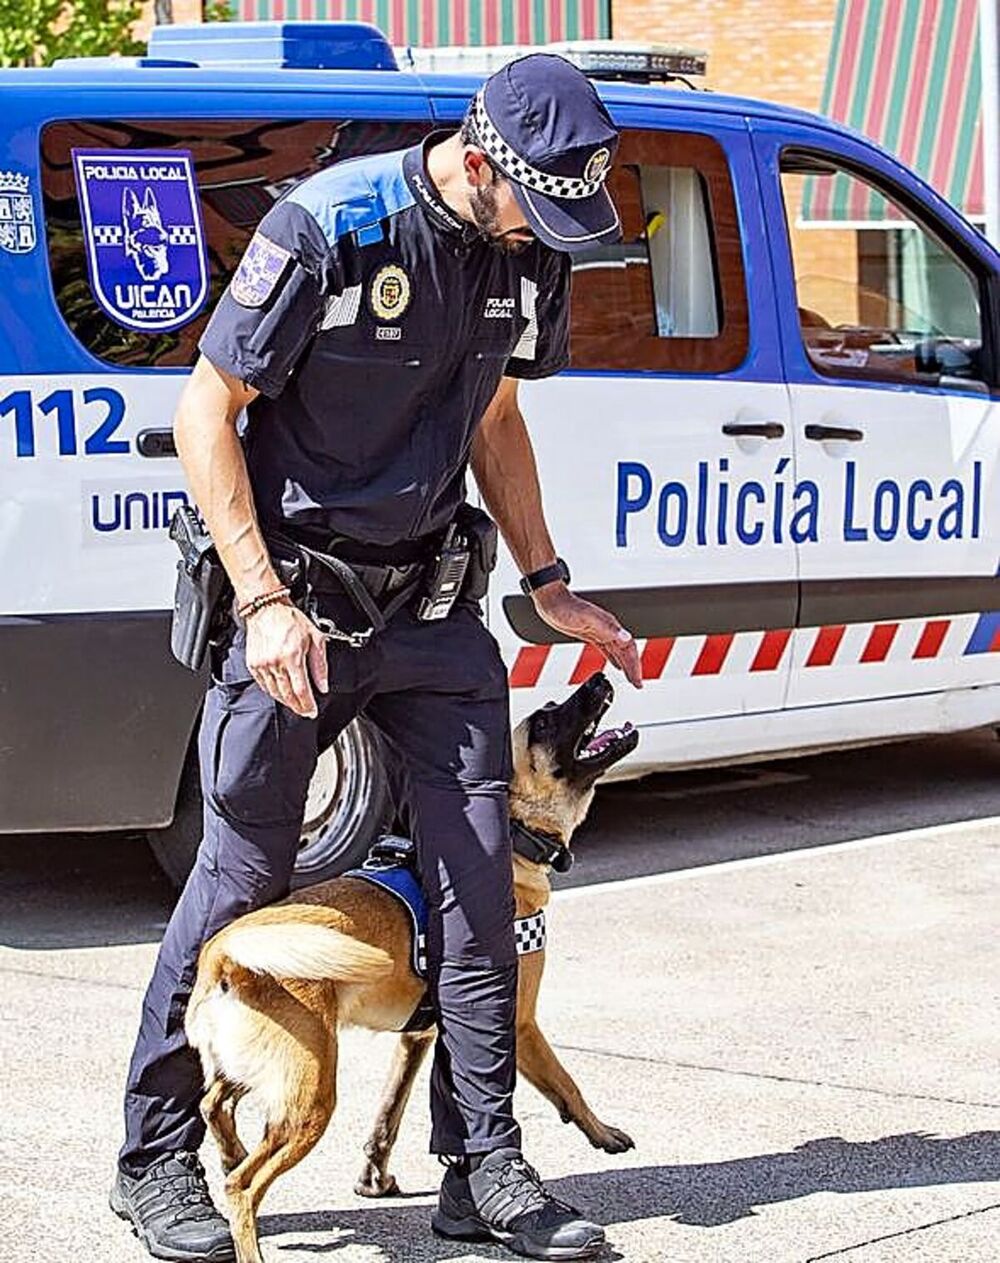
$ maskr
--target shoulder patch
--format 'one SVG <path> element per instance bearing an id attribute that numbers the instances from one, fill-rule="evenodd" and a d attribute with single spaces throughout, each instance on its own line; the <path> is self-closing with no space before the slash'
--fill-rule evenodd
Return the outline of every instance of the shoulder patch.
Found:
<path id="1" fill-rule="evenodd" d="M 230 283 L 230 291 L 234 300 L 242 306 L 252 308 L 261 307 L 270 297 L 281 278 L 287 264 L 292 257 L 292 253 L 258 232 L 251 240 Z"/>

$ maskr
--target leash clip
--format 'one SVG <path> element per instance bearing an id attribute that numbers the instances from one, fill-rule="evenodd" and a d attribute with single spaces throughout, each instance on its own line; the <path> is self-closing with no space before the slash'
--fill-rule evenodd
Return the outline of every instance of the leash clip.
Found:
<path id="1" fill-rule="evenodd" d="M 333 620 L 317 614 L 312 614 L 311 618 L 314 624 L 327 639 L 345 643 L 350 647 L 356 650 L 360 650 L 366 646 L 374 633 L 375 629 L 371 627 L 365 631 L 355 631 L 347 632 L 337 626 Z"/>

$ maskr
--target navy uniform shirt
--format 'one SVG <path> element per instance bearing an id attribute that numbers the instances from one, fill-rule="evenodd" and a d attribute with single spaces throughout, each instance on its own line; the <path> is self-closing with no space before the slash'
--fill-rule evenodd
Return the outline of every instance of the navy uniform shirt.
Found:
<path id="1" fill-rule="evenodd" d="M 262 393 L 249 407 L 243 444 L 261 526 L 318 529 L 379 545 L 419 538 L 447 525 L 465 494 L 465 471 L 474 430 L 504 375 L 531 379 L 556 373 L 568 364 L 569 258 L 536 242 L 519 255 L 506 254 L 488 244 L 440 200 L 426 172 L 425 149 L 441 138 L 439 133 L 413 149 L 351 160 L 307 178 L 265 216 L 201 338 L 200 349 L 213 364 Z"/>

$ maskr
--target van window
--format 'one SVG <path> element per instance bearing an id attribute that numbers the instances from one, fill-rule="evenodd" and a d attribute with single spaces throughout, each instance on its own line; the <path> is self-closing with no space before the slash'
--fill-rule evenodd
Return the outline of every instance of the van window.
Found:
<path id="1" fill-rule="evenodd" d="M 183 368 L 193 364 L 200 334 L 262 216 L 293 183 L 337 161 L 365 153 L 383 152 L 415 144 L 429 129 L 429 124 L 330 120 L 205 120 L 173 119 L 156 121 L 61 121 L 48 124 L 42 134 L 42 184 L 51 279 L 58 306 L 70 329 L 89 352 L 108 363 L 135 368 Z M 193 154 L 209 260 L 210 293 L 200 313 L 173 333 L 150 333 L 127 329 L 110 320 L 95 300 L 88 275 L 79 202 L 73 170 L 72 149 L 149 151 L 188 150 Z"/>
<path id="2" fill-rule="evenodd" d="M 622 242 L 573 255 L 572 362 L 574 368 L 642 370 L 717 373 L 737 368 L 747 352 L 747 310 L 741 250 L 728 163 L 719 144 L 707 136 L 659 131 L 625 131 L 608 184 L 622 223 Z"/>
<path id="3" fill-rule="evenodd" d="M 935 384 L 941 376 L 983 381 L 981 317 L 978 280 L 936 231 L 920 221 L 875 180 L 839 166 L 828 157 L 790 152 L 783 157 L 781 181 L 794 271 L 800 327 L 806 354 L 819 373 Z M 810 219 L 802 219 L 802 206 L 810 207 Z"/>

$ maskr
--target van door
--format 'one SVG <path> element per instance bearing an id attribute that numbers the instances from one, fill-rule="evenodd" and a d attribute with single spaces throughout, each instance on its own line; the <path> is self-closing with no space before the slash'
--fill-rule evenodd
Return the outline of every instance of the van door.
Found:
<path id="1" fill-rule="evenodd" d="M 572 368 L 555 378 L 524 382 L 520 398 L 538 459 L 547 515 L 556 543 L 571 567 L 574 589 L 613 610 L 640 641 L 645 690 L 621 698 L 622 715 L 649 728 L 636 756 L 644 763 L 694 759 L 699 740 L 718 757 L 714 738 L 680 725 L 686 720 L 776 711 L 783 705 L 796 600 L 795 552 L 785 528 L 791 498 L 792 448 L 788 402 L 773 337 L 775 314 L 749 138 L 744 119 L 652 105 L 616 110 L 609 92 L 610 107 L 624 134 L 609 185 L 623 223 L 623 242 L 573 257 Z M 514 717 L 568 691 L 604 663 L 595 650 L 562 641 L 536 616 L 532 602 L 518 593 L 517 570 L 505 555 L 491 590 L 491 625 L 510 663 Z"/>
<path id="2" fill-rule="evenodd" d="M 125 68 L 74 79 L 48 71 L 34 83 L 24 76 L 9 100 L 18 159 L 0 134 L 0 176 L 24 190 L 14 202 L 0 190 L 0 256 L 6 288 L 0 300 L 0 629 L 0 729 L 19 734 L 0 754 L 0 831 L 140 827 L 170 823 L 205 683 L 170 658 L 168 633 L 176 553 L 166 534 L 171 512 L 188 497 L 170 436 L 174 406 L 195 358 L 200 333 L 261 217 L 292 184 L 335 161 L 416 143 L 429 129 L 429 106 L 420 92 L 395 89 L 301 92 L 245 85 L 206 93 L 204 71 L 190 72 L 187 90 L 173 72 Z M 15 254 L 4 244 L 15 213 L 35 230 Z M 158 309 L 116 312 L 113 298 L 138 292 Z M 162 316 L 161 290 L 188 287 L 181 310 Z M 152 239 L 152 261 L 124 244 Z M 171 93 L 156 88 L 158 72 L 173 75 Z M 147 272 L 164 273 L 163 285 L 143 284 Z M 132 231 L 142 215 L 150 225 L 146 234 Z M 182 204 L 174 186 L 195 190 Z"/>
<path id="3" fill-rule="evenodd" d="M 864 145 L 810 128 L 767 128 L 756 129 L 768 214 L 795 431 L 797 479 L 814 487 L 815 511 L 796 536 L 803 593 L 788 704 L 798 706 L 924 693 L 1000 681 L 998 624 L 1000 537 L 1000 405 L 991 390 L 996 378 L 988 319 L 987 285 L 996 263 L 990 247 L 903 169 Z"/>

